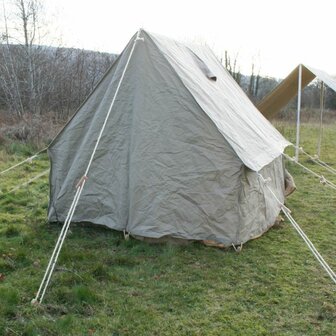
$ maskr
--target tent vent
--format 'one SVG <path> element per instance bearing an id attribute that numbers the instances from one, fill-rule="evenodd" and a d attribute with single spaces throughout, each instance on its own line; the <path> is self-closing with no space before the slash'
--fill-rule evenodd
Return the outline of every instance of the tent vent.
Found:
<path id="1" fill-rule="evenodd" d="M 212 72 L 202 59 L 195 53 L 189 48 L 188 48 L 191 53 L 193 58 L 195 62 L 203 73 L 205 74 L 207 78 L 213 81 L 216 81 L 217 79 L 217 78 Z"/>

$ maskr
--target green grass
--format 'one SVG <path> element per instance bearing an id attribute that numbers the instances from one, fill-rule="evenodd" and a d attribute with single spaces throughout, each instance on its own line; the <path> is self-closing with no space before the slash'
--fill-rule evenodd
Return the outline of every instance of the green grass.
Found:
<path id="1" fill-rule="evenodd" d="M 44 177 L 12 194 L 6 193 L 14 186 L 25 181 L 48 167 L 48 156 L 44 155 L 39 159 L 0 178 L 0 274 L 0 335 L 239 335 L 336 335 L 336 295 L 334 286 L 294 230 L 287 221 L 269 231 L 260 238 L 245 244 L 242 252 L 238 254 L 231 250 L 220 250 L 195 243 L 185 246 L 166 244 L 153 245 L 132 239 L 124 240 L 122 234 L 105 228 L 86 225 L 73 225 L 65 243 L 43 305 L 33 307 L 30 302 L 37 290 L 61 227 L 47 224 L 46 213 L 48 202 L 48 178 Z M 287 205 L 301 226 L 334 270 L 336 269 L 336 218 L 335 214 L 336 192 L 321 185 L 317 179 L 305 173 L 291 162 L 287 167 L 295 178 L 299 190 L 287 200 Z M 325 127 L 322 151 L 324 160 L 336 164 L 336 125 Z M 31 154 L 30 149 L 18 146 L 18 153 L 0 149 L 0 171 Z M 305 124 L 302 128 L 302 142 L 308 152 L 315 153 L 317 126 Z M 286 124 L 278 124 L 278 128 L 293 142 L 295 137 L 294 128 Z M 311 162 L 302 156 L 301 160 L 306 165 L 317 170 Z M 324 176 L 336 182 L 330 174 Z"/>

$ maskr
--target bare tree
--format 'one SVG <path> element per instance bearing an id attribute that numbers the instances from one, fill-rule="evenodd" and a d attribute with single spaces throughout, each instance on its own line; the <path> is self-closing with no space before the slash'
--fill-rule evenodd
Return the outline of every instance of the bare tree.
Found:
<path id="1" fill-rule="evenodd" d="M 254 68 L 255 66 L 253 61 L 251 68 L 251 73 L 249 82 L 248 93 L 251 98 L 253 96 L 255 80 Z"/>
<path id="2" fill-rule="evenodd" d="M 47 113 L 54 113 L 55 118 L 66 119 L 90 92 L 111 64 L 115 56 L 110 54 L 93 52 L 83 50 L 46 46 L 45 25 L 38 19 L 43 12 L 43 8 L 39 0 L 7 0 L 8 13 L 6 13 L 5 1 L 3 4 L 3 30 L 0 34 L 0 103 L 4 108 L 14 113 L 17 118 L 24 119 L 33 117 L 39 118 Z"/>
<path id="3" fill-rule="evenodd" d="M 234 55 L 233 62 L 227 50 L 225 50 L 224 65 L 225 67 L 231 75 L 236 81 L 240 86 L 241 83 L 242 75 L 238 66 L 238 58 L 239 54 L 237 53 Z M 222 62 L 223 64 L 223 59 Z"/>
<path id="4" fill-rule="evenodd" d="M 251 73 L 249 78 L 248 93 L 249 96 L 251 100 L 255 102 L 256 101 L 258 100 L 258 95 L 260 80 L 260 66 L 256 75 L 255 70 L 256 64 L 255 66 L 255 61 L 253 58 L 251 66 Z"/>
<path id="5" fill-rule="evenodd" d="M 42 4 L 37 0 L 14 0 L 17 8 L 17 14 L 19 21 L 21 24 L 21 30 L 23 37 L 23 42 L 22 46 L 24 51 L 25 74 L 26 96 L 26 106 L 30 112 L 34 113 L 38 112 L 37 93 L 38 90 L 36 80 L 37 82 L 37 76 L 38 66 L 37 62 L 39 56 L 40 48 L 36 46 L 41 41 L 36 41 L 38 25 L 38 14 Z"/>
<path id="6" fill-rule="evenodd" d="M 35 45 L 38 28 L 38 13 L 40 9 L 40 3 L 36 0 L 15 0 L 7 3 L 12 10 L 10 18 L 13 27 L 9 28 L 5 4 L 3 1 L 3 12 L 4 30 L 2 33 L 0 56 L 3 62 L 1 62 L 1 88 L 6 93 L 7 104 L 15 111 L 17 115 L 22 117 L 25 111 L 36 112 L 38 107 L 37 100 L 36 72 L 38 55 L 40 51 Z"/>
<path id="7" fill-rule="evenodd" d="M 16 66 L 16 61 L 12 52 L 10 48 L 10 37 L 8 29 L 8 25 L 6 13 L 6 8 L 3 2 L 3 12 L 4 30 L 1 35 L 0 64 L 0 87 L 2 90 L 4 97 L 2 98 L 20 118 L 24 112 L 18 80 L 18 76 Z"/>

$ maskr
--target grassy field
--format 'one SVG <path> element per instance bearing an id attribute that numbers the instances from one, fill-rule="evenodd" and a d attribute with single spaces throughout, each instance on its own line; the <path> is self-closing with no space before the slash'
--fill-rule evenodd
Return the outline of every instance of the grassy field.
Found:
<path id="1" fill-rule="evenodd" d="M 236 335 L 336 335 L 336 288 L 317 262 L 301 239 L 287 221 L 273 228 L 260 238 L 245 244 L 241 253 L 207 247 L 197 243 L 186 246 L 162 245 L 151 245 L 133 239 L 126 241 L 120 232 L 91 226 L 73 225 L 67 238 L 43 305 L 33 307 L 30 302 L 37 290 L 60 229 L 60 225 L 50 225 L 45 221 L 48 202 L 48 180 L 46 176 L 14 193 L 7 193 L 15 186 L 44 170 L 48 167 L 48 160 L 45 154 L 38 160 L 0 178 L 0 311 L 0 335 Z M 289 198 L 286 203 L 293 215 L 332 268 L 336 271 L 336 191 L 320 185 L 318 180 L 290 162 L 288 168 L 295 178 L 298 188 L 297 192 Z M 34 149 L 22 145 L 14 144 L 0 150 L 0 171 L 33 153 Z M 321 159 L 336 165 L 336 124 L 325 128 Z M 302 128 L 302 143 L 308 152 L 315 153 L 317 133 L 317 126 L 305 124 Z M 285 123 L 276 125 L 289 140 L 294 141 L 295 135 L 294 128 Z M 302 156 L 302 162 L 318 171 L 314 165 Z M 325 176 L 336 182 L 332 175 L 323 172 Z"/>

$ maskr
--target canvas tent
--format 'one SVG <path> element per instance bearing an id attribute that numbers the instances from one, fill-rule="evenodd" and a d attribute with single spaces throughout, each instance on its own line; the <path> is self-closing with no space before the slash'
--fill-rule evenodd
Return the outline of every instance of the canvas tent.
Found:
<path id="1" fill-rule="evenodd" d="M 257 107 L 266 118 L 269 118 L 275 115 L 282 108 L 288 104 L 290 100 L 296 96 L 300 90 L 299 85 L 299 77 L 301 77 L 301 88 L 303 89 L 305 87 L 315 79 L 320 80 L 336 92 L 336 80 L 329 75 L 325 72 L 321 70 L 315 69 L 311 67 L 306 65 L 300 64 L 284 79 L 280 83 L 279 85 L 261 100 L 257 106 Z M 300 76 L 300 67 L 301 69 L 301 76 Z"/>
<path id="2" fill-rule="evenodd" d="M 75 186 L 83 175 L 113 97 L 115 101 L 88 174 L 88 179 L 73 217 L 74 222 L 89 222 L 128 232 L 136 236 L 155 238 L 166 237 L 201 240 L 213 240 L 227 245 L 243 243 L 262 234 L 273 224 L 280 210 L 277 200 L 263 189 L 257 176 L 258 171 L 271 179 L 270 186 L 280 201 L 284 201 L 284 167 L 282 157 L 283 150 L 289 144 L 258 111 L 211 51 L 205 46 L 188 45 L 141 30 L 141 41 L 137 42 L 133 51 L 134 36 L 98 85 L 49 147 L 49 155 L 51 159 L 49 221 L 65 221 L 75 190 Z"/>

